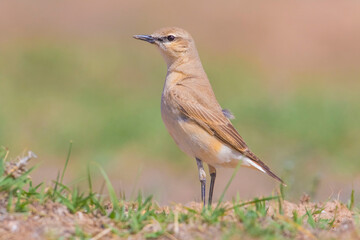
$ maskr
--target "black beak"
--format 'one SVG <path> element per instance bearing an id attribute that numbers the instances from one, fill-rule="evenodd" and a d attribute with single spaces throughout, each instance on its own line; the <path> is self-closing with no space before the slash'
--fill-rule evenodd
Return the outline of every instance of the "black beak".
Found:
<path id="1" fill-rule="evenodd" d="M 134 35 L 133 37 L 136 39 L 142 40 L 150 43 L 155 43 L 155 40 L 152 36 L 148 35 Z"/>

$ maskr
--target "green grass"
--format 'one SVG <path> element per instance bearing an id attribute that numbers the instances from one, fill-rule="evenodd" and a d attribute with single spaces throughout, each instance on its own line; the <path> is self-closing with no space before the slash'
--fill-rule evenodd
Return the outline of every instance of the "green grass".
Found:
<path id="1" fill-rule="evenodd" d="M 87 192 L 82 192 L 75 186 L 66 186 L 61 181 L 55 180 L 52 186 L 45 186 L 44 182 L 34 187 L 29 175 L 35 168 L 25 171 L 19 176 L 15 177 L 8 172 L 8 149 L 2 148 L 0 152 L 0 198 L 5 199 L 7 203 L 7 214 L 23 213 L 26 220 L 26 214 L 34 215 L 34 204 L 46 205 L 50 202 L 64 205 L 72 215 L 80 212 L 88 215 L 96 221 L 101 221 L 104 216 L 109 222 L 103 226 L 103 230 L 115 237 L 127 238 L 133 236 L 140 236 L 151 239 L 163 236 L 175 237 L 182 231 L 193 238 L 200 238 L 217 237 L 223 239 L 230 239 L 236 236 L 240 236 L 244 238 L 269 239 L 292 239 L 305 235 L 311 239 L 315 239 L 319 234 L 329 231 L 334 228 L 336 214 L 330 219 L 320 217 L 325 208 L 317 207 L 307 209 L 305 214 L 300 216 L 295 209 L 292 214 L 292 218 L 284 214 L 281 209 L 285 196 L 272 196 L 243 202 L 239 199 L 234 199 L 232 203 L 223 203 L 221 198 L 215 207 L 198 207 L 202 205 L 186 206 L 177 203 L 174 207 L 160 207 L 150 196 L 144 198 L 140 193 L 135 201 L 128 201 L 118 197 L 105 171 L 100 167 L 96 165 L 105 180 L 111 204 L 110 208 L 107 199 L 93 191 L 90 170 L 87 177 L 88 187 Z M 71 234 L 70 239 L 89 239 L 96 236 L 88 232 L 86 226 L 73 222 L 74 230 Z M 354 193 L 352 193 L 348 207 L 353 210 L 354 220 L 358 221 L 360 217 L 354 198 Z M 71 144 L 68 153 L 61 176 L 64 175 L 70 158 Z M 211 235 L 206 235 L 207 228 L 212 231 Z M 228 183 L 229 185 L 234 177 L 232 175 Z M 59 239 L 63 236 L 53 236 Z M 223 195 L 227 191 L 225 187 Z M 52 211 L 47 214 L 54 214 Z"/>

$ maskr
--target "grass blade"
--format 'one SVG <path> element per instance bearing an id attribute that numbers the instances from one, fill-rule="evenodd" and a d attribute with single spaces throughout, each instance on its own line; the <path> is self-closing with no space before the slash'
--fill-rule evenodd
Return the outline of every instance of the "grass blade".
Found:
<path id="1" fill-rule="evenodd" d="M 313 228 L 317 227 L 316 226 L 316 223 L 313 217 L 311 212 L 307 209 L 306 210 L 306 215 L 308 216 L 308 220 L 307 221 L 309 225 Z"/>
<path id="2" fill-rule="evenodd" d="M 89 164 L 87 167 L 87 176 L 88 180 L 89 192 L 90 194 L 93 193 L 92 188 L 92 183 L 90 171 Z"/>
<path id="3" fill-rule="evenodd" d="M 120 209 L 119 203 L 117 198 L 116 193 L 111 183 L 111 182 L 103 168 L 100 165 L 98 166 L 105 180 L 108 190 L 110 198 L 111 201 L 113 205 L 113 209 L 116 210 Z"/>
<path id="4" fill-rule="evenodd" d="M 354 196 L 355 192 L 353 188 L 352 190 L 350 198 L 350 201 L 348 205 L 348 209 L 351 210 L 353 209 L 355 200 L 354 198 L 356 198 Z"/>
<path id="5" fill-rule="evenodd" d="M 54 188 L 52 196 L 53 199 L 55 195 L 56 194 L 58 185 L 59 183 L 60 171 L 58 171 L 56 179 Z"/>
<path id="6" fill-rule="evenodd" d="M 68 164 L 70 157 L 72 149 L 72 141 L 70 141 L 69 148 L 67 156 L 65 163 L 64 168 L 61 175 L 60 182 L 61 183 L 63 183 L 63 178 Z"/>
<path id="7" fill-rule="evenodd" d="M 130 195 L 130 199 L 133 199 L 134 197 L 135 191 L 137 187 L 137 185 L 139 181 L 142 171 L 143 170 L 142 167 L 139 167 L 138 172 L 136 176 L 134 181 L 133 188 Z"/>
<path id="8" fill-rule="evenodd" d="M 251 204 L 255 204 L 261 202 L 268 201 L 272 200 L 279 199 L 279 196 L 270 196 L 272 197 L 267 197 L 259 199 L 255 199 L 255 200 L 245 202 L 240 204 L 234 205 L 234 206 L 227 209 L 226 210 L 226 211 L 233 210 L 235 208 L 241 207 Z"/>
<path id="9" fill-rule="evenodd" d="M 224 189 L 218 201 L 217 205 L 215 209 L 219 209 L 218 208 L 223 200 L 224 197 L 226 192 L 228 189 L 235 176 L 239 169 L 241 165 L 241 164 L 240 160 L 239 162 L 234 170 L 232 175 Z"/>
<path id="10" fill-rule="evenodd" d="M 5 171 L 5 161 L 8 151 L 3 147 L 1 147 L 0 150 L 0 177 L 3 176 L 3 175 Z"/>

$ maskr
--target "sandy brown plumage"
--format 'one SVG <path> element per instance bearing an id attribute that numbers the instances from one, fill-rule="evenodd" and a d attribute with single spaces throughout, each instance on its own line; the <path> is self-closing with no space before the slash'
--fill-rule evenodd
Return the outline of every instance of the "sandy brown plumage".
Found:
<path id="1" fill-rule="evenodd" d="M 163 28 L 150 35 L 136 35 L 135 38 L 157 45 L 167 64 L 167 74 L 161 100 L 161 110 L 162 118 L 168 131 L 180 149 L 192 157 L 196 159 L 199 172 L 199 177 L 202 189 L 202 198 L 204 201 L 206 175 L 201 162 L 207 163 L 209 167 L 211 179 L 209 199 L 209 203 L 211 203 L 212 194 L 216 173 L 216 167 L 235 167 L 239 161 L 246 167 L 250 167 L 265 173 L 283 183 L 283 181 L 271 171 L 267 165 L 258 158 L 255 154 L 251 152 L 241 136 L 234 127 L 226 115 L 232 115 L 222 109 L 216 98 L 206 74 L 203 68 L 193 40 L 190 34 L 184 30 L 179 28 Z"/>
<path id="2" fill-rule="evenodd" d="M 267 174 L 281 182 L 284 183 L 281 179 L 272 172 L 268 166 L 264 163 L 253 153 L 250 150 L 240 135 L 233 126 L 229 119 L 224 115 L 221 108 L 218 104 L 213 93 L 209 92 L 206 97 L 201 88 L 198 89 L 199 84 L 187 84 L 187 82 L 197 81 L 187 77 L 178 81 L 178 82 L 168 93 L 170 97 L 184 115 L 195 122 L 210 134 L 237 150 L 242 154 L 261 166 L 265 170 Z"/>

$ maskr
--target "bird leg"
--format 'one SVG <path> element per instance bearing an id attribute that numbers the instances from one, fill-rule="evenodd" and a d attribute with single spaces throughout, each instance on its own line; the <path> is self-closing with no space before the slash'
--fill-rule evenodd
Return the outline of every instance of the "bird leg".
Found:
<path id="1" fill-rule="evenodd" d="M 201 199 L 205 207 L 205 195 L 206 179 L 206 175 L 205 170 L 204 170 L 202 161 L 200 159 L 196 158 L 197 165 L 199 174 L 199 178 L 201 185 Z"/>
<path id="2" fill-rule="evenodd" d="M 216 177 L 216 170 L 213 166 L 209 165 L 208 164 L 209 170 L 209 171 L 211 178 L 209 193 L 208 204 L 210 207 L 212 203 L 212 201 L 214 186 Z"/>

